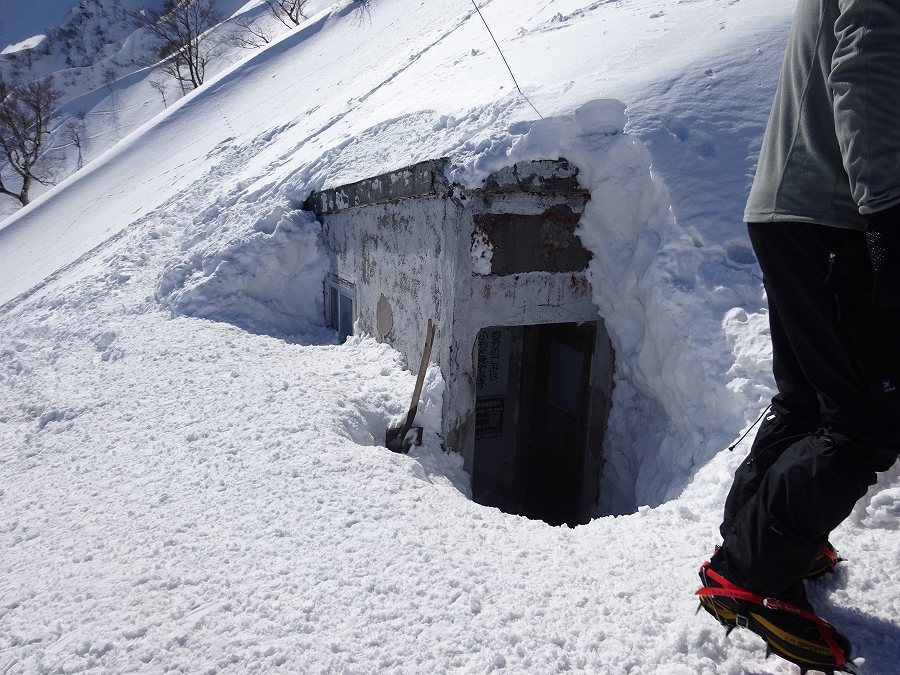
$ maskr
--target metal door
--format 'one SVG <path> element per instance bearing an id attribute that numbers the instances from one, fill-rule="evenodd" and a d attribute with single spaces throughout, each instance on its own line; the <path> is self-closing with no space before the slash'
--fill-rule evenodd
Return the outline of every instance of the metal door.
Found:
<path id="1" fill-rule="evenodd" d="M 553 525 L 566 523 L 573 526 L 584 521 L 579 508 L 583 478 L 590 398 L 590 382 L 591 362 L 596 332 L 595 323 L 585 324 L 554 324 L 531 327 L 526 337 L 525 382 L 522 391 L 524 416 L 520 446 L 526 482 L 523 498 L 523 515 L 544 520 Z"/>

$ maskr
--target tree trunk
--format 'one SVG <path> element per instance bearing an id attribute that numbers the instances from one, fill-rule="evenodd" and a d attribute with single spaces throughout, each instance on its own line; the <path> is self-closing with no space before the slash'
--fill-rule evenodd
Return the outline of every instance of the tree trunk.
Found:
<path id="1" fill-rule="evenodd" d="M 22 187 L 18 196 L 19 201 L 21 202 L 22 206 L 26 206 L 30 201 L 30 197 L 29 193 L 32 181 L 32 179 L 30 176 L 26 175 L 23 179 Z"/>

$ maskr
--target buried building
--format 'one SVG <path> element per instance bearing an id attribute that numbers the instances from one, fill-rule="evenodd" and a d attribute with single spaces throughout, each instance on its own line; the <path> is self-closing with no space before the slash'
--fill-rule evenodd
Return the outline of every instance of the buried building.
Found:
<path id="1" fill-rule="evenodd" d="M 443 429 L 446 445 L 461 454 L 472 477 L 474 501 L 554 524 L 586 522 L 598 496 L 603 442 L 612 384 L 613 352 L 585 273 L 590 256 L 574 232 L 590 194 L 576 183 L 577 169 L 563 160 L 521 162 L 491 174 L 477 190 L 450 183 L 445 174 L 446 160 L 430 161 L 348 185 L 311 194 L 308 204 L 323 224 L 323 242 L 332 263 L 332 275 L 326 283 L 326 311 L 329 322 L 345 337 L 354 327 L 396 347 L 412 369 L 419 363 L 427 322 L 432 318 L 438 328 L 431 360 L 438 363 L 448 386 L 444 396 Z"/>

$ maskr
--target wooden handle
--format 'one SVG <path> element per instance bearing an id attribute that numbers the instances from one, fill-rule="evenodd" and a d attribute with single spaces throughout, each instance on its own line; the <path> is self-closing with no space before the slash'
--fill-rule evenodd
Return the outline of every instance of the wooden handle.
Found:
<path id="1" fill-rule="evenodd" d="M 423 385 L 425 376 L 430 359 L 435 333 L 435 326 L 429 317 L 427 328 L 426 337 L 422 358 L 412 399 L 411 406 L 411 410 L 417 408 Z"/>

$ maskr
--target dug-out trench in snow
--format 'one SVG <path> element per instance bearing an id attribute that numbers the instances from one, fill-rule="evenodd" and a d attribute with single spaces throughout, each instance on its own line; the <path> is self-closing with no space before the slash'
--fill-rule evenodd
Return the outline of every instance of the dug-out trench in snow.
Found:
<path id="1" fill-rule="evenodd" d="M 306 204 L 323 224 L 323 243 L 331 262 L 331 274 L 325 284 L 327 321 L 345 337 L 357 329 L 390 344 L 405 356 L 409 368 L 418 365 L 426 323 L 432 318 L 438 327 L 431 360 L 438 362 L 447 383 L 443 414 L 443 434 L 447 446 L 461 454 L 473 480 L 474 501 L 550 523 L 575 525 L 587 521 L 598 496 L 603 440 L 609 408 L 614 362 L 609 338 L 594 302 L 585 270 L 590 258 L 574 231 L 591 195 L 577 184 L 577 169 L 564 159 L 521 162 L 492 173 L 478 189 L 467 189 L 446 179 L 446 161 L 439 158 L 345 186 L 313 193 Z"/>

